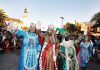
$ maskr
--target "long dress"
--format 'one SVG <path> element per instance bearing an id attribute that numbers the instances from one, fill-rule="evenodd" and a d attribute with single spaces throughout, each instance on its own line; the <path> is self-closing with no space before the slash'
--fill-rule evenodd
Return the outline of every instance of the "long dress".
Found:
<path id="1" fill-rule="evenodd" d="M 80 44 L 80 49 L 81 61 L 81 67 L 86 67 L 87 65 L 87 61 L 88 63 L 90 56 L 91 58 L 91 53 L 93 45 L 93 43 L 91 42 L 86 43 L 82 42 Z"/>
<path id="2" fill-rule="evenodd" d="M 56 60 L 54 60 L 54 57 L 55 53 L 54 55 L 55 51 L 52 51 L 56 49 L 52 47 L 56 47 L 51 43 L 51 36 L 46 35 L 48 36 L 47 37 L 42 49 L 40 59 L 40 70 L 56 70 Z"/>
<path id="3" fill-rule="evenodd" d="M 59 52 L 57 56 L 58 68 L 58 70 L 67 70 L 66 63 L 66 57 L 65 52 L 65 48 L 62 44 L 60 47 L 59 45 Z"/>
<path id="4" fill-rule="evenodd" d="M 79 70 L 78 62 L 77 61 L 75 48 L 71 42 L 73 41 L 65 41 L 63 38 L 63 40 L 60 45 L 61 45 L 60 48 L 61 46 L 60 51 L 63 51 L 63 55 L 64 53 L 63 58 L 62 60 L 62 56 L 60 56 L 61 60 L 59 61 L 62 61 L 63 67 L 62 65 L 62 69 L 57 69 L 60 70 Z M 58 62 L 58 66 L 59 65 L 60 62 Z M 59 68 L 60 67 L 58 67 L 58 68 Z"/>
<path id="5" fill-rule="evenodd" d="M 37 69 L 38 65 L 39 53 L 40 53 L 41 47 L 38 43 L 38 37 L 36 33 L 21 31 L 22 30 L 17 30 L 16 33 L 16 35 L 22 35 L 23 37 L 23 41 L 21 50 L 21 54 L 19 60 L 18 70 L 37 70 L 38 68 Z"/>

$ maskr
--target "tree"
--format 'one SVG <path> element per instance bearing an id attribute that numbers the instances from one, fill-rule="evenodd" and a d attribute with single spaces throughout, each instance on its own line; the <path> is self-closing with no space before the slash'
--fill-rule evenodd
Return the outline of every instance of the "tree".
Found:
<path id="1" fill-rule="evenodd" d="M 92 21 L 93 27 L 92 25 L 93 30 L 92 31 L 96 33 L 97 31 L 97 27 L 100 27 L 100 12 L 99 12 L 95 14 L 94 15 L 90 21 L 91 23 Z"/>
<path id="2" fill-rule="evenodd" d="M 92 26 L 95 27 L 100 26 L 100 12 L 99 12 L 95 14 L 94 15 L 90 21 L 90 22 L 94 22 L 95 21 L 94 25 Z"/>
<path id="3" fill-rule="evenodd" d="M 2 8 L 1 10 L 0 8 L 0 27 L 5 26 L 5 21 L 4 23 L 5 18 L 7 18 L 8 17 Z"/>
<path id="4" fill-rule="evenodd" d="M 69 33 L 74 34 L 80 33 L 81 31 L 81 26 L 78 22 L 76 26 L 76 24 L 73 24 L 69 22 L 68 22 L 64 25 L 64 29 L 66 29 Z"/>
<path id="5" fill-rule="evenodd" d="M 73 24 L 68 22 L 64 25 L 64 29 L 69 30 L 67 31 L 72 32 L 77 31 L 77 29 L 75 25 L 76 24 Z"/>

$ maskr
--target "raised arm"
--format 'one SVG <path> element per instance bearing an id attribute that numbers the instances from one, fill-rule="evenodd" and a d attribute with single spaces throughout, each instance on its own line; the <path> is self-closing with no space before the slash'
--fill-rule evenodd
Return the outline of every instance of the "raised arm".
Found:
<path id="1" fill-rule="evenodd" d="M 26 36 L 26 32 L 22 30 L 18 29 L 15 31 L 15 33 L 17 36 L 22 35 L 24 38 Z"/>
<path id="2" fill-rule="evenodd" d="M 9 32 L 14 33 L 19 36 L 20 35 L 24 36 L 25 38 L 26 32 L 17 28 L 19 27 L 12 24 L 14 23 L 9 23 L 9 25 L 7 27 L 7 31 L 11 31 Z"/>

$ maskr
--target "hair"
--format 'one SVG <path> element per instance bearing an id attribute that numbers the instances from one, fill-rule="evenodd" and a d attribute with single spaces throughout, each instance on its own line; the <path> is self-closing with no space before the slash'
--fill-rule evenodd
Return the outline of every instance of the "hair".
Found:
<path id="1" fill-rule="evenodd" d="M 35 28 L 35 32 L 37 32 L 36 26 Z M 30 31 L 30 27 L 28 31 L 29 33 Z"/>
<path id="2" fill-rule="evenodd" d="M 88 36 L 85 36 L 83 38 L 83 42 L 85 42 L 86 37 L 88 38 L 88 41 L 90 41 L 90 38 Z"/>

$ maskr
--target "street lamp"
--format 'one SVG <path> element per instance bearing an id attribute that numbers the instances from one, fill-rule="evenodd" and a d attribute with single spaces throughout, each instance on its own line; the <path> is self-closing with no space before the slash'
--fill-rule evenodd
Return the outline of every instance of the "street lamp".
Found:
<path id="1" fill-rule="evenodd" d="M 59 17 L 62 19 L 61 28 L 63 28 L 63 21 L 64 17 Z"/>

